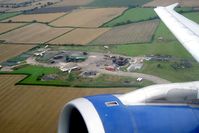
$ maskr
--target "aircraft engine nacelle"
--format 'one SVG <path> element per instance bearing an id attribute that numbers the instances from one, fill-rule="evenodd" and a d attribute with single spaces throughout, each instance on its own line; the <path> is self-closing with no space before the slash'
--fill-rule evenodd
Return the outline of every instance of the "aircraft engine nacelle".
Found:
<path id="1" fill-rule="evenodd" d="M 58 133 L 199 133 L 199 112 L 198 103 L 184 104 L 176 104 L 176 101 L 181 100 L 187 98 L 188 102 L 192 98 L 197 98 L 197 89 L 192 89 L 189 93 L 185 93 L 187 90 L 183 92 L 184 88 L 179 94 L 179 89 L 168 89 L 166 94 L 164 90 L 164 95 L 159 92 L 158 91 L 158 95 L 148 96 L 142 94 L 147 91 L 143 89 L 123 95 L 104 95 L 90 96 L 82 98 L 76 99 L 66 104 L 60 116 L 59 126 L 58 129 Z M 131 96 L 140 96 L 141 94 L 145 101 L 144 104 L 142 97 L 137 101 L 130 105 L 125 99 Z M 164 97 L 164 99 L 171 100 L 169 104 L 160 102 L 154 104 L 155 99 L 161 101 L 160 97 Z M 148 87 L 147 90 L 154 92 L 156 87 Z M 171 104 L 171 101 L 175 101 L 175 104 Z M 172 97 L 178 97 L 176 99 Z M 169 94 L 172 92 L 172 95 Z M 153 103 L 150 103 L 151 100 Z"/>

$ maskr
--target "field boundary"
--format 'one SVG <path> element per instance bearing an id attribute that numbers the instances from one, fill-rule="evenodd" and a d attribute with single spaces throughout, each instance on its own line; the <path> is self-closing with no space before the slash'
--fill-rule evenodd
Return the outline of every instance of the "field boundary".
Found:
<path id="1" fill-rule="evenodd" d="M 32 23 L 27 23 L 23 25 L 12 29 L 4 32 L 2 33 L 0 33 L 0 35 L 2 35 L 15 30 L 22 28 L 31 24 Z"/>
<path id="2" fill-rule="evenodd" d="M 72 12 L 70 11 L 71 12 L 66 12 L 65 14 L 56 18 L 55 19 L 48 22 L 49 24 L 65 16 L 69 14 L 70 13 Z"/>
<path id="3" fill-rule="evenodd" d="M 116 19 L 125 14 L 125 11 L 126 13 L 129 9 L 133 9 L 132 8 L 128 8 L 122 12 L 121 15 L 119 15 L 116 17 L 106 22 L 100 26 L 99 27 L 99 28 L 102 27 L 100 28 L 104 27 L 102 28 L 107 27 L 111 27 L 111 26 L 103 26 L 110 22 Z M 113 27 L 115 26 L 112 26 L 112 28 Z"/>
<path id="4" fill-rule="evenodd" d="M 52 41 L 62 36 L 71 32 L 77 28 L 74 28 L 58 36 L 47 41 L 42 44 L 47 44 L 47 43 Z M 55 45 L 56 45 L 56 44 L 55 43 Z"/>

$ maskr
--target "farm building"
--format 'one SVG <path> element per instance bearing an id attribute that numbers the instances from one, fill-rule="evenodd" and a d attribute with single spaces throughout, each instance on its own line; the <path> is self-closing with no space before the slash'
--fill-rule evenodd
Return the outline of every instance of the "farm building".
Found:
<path id="1" fill-rule="evenodd" d="M 65 58 L 66 62 L 81 62 L 86 60 L 88 58 L 84 56 L 66 56 L 66 60 Z"/>

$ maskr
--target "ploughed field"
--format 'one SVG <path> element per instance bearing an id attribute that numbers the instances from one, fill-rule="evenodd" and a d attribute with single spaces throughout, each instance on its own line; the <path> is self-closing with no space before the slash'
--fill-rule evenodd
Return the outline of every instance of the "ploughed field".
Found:
<path id="1" fill-rule="evenodd" d="M 82 28 L 78 28 L 68 33 L 63 35 L 64 36 L 59 37 L 56 39 L 49 42 L 47 43 L 52 44 L 78 44 L 83 45 L 88 44 L 88 43 L 109 30 L 109 28 L 92 28 L 86 29 Z"/>
<path id="2" fill-rule="evenodd" d="M 94 8 L 90 9 L 79 9 L 75 10 L 68 14 L 53 22 L 50 25 L 61 27 L 67 26 L 74 27 L 98 27 L 102 25 L 106 22 L 109 21 L 114 18 L 121 14 L 126 8 Z"/>
<path id="3" fill-rule="evenodd" d="M 36 46 L 37 45 L 24 45 L 8 44 L 0 44 L 0 62 L 6 61 L 7 60 L 18 55 L 19 55 L 24 52 Z"/>
<path id="4" fill-rule="evenodd" d="M 159 20 L 150 20 L 152 21 L 143 22 L 132 24 L 130 24 L 122 26 L 115 27 L 99 37 L 91 43 L 94 44 L 101 44 L 105 45 L 110 44 L 121 44 L 136 43 L 140 43 L 147 42 L 151 41 L 151 39 L 159 23 Z"/>
<path id="5" fill-rule="evenodd" d="M 12 31 L 7 33 L 0 36 L 0 40 L 5 40 L 5 42 L 10 43 L 44 43 L 71 30 L 71 28 L 53 28 L 46 25 L 44 24 L 34 23 L 26 26 Z"/>
<path id="6" fill-rule="evenodd" d="M 9 31 L 20 27 L 26 25 L 23 23 L 0 23 L 0 34 L 4 33 Z"/>
<path id="7" fill-rule="evenodd" d="M 65 13 L 46 13 L 44 14 L 34 14 L 20 15 L 4 20 L 4 22 L 10 21 L 11 20 L 13 22 L 50 22 L 58 18 L 59 17 L 63 16 Z"/>
<path id="8" fill-rule="evenodd" d="M 31 86 L 13 85 L 25 77 L 21 75 L 0 75 L 0 106 L 0 117 L 1 115 L 0 124 L 0 131 L 4 133 L 56 133 L 57 129 L 59 114 L 65 103 L 75 98 L 90 95 L 109 93 L 121 93 L 128 92 L 134 89 L 114 88 L 115 89 L 108 88 L 100 89 L 88 88 L 90 89 L 83 88 L 85 89 L 58 87 L 35 86 Z"/>

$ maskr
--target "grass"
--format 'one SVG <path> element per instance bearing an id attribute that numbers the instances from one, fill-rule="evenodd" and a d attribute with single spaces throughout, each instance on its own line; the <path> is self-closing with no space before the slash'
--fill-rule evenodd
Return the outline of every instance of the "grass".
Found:
<path id="1" fill-rule="evenodd" d="M 21 14 L 21 12 L 11 12 L 9 13 L 1 13 L 0 16 L 0 21 L 13 17 Z"/>
<path id="2" fill-rule="evenodd" d="M 153 84 L 152 82 L 144 80 L 143 82 L 136 82 L 136 79 L 131 77 L 124 77 L 118 76 L 106 75 L 102 74 L 95 78 L 84 78 L 80 76 L 79 77 L 80 72 L 75 72 L 69 73 L 71 74 L 61 72 L 59 69 L 55 68 L 46 67 L 38 66 L 25 65 L 22 67 L 20 67 L 12 72 L 0 72 L 0 74 L 19 74 L 26 75 L 28 76 L 16 84 L 23 85 L 37 85 L 54 86 L 58 86 L 77 87 L 95 87 L 99 88 L 120 87 L 134 87 L 139 88 Z M 54 80 L 44 81 L 41 80 L 41 77 L 45 75 L 49 75 L 50 74 L 57 74 L 58 76 L 58 78 Z M 125 83 L 125 81 L 127 81 L 130 83 Z"/>
<path id="3" fill-rule="evenodd" d="M 184 16 L 188 18 L 189 19 L 190 19 L 199 24 L 199 12 L 192 12 L 188 13 L 185 13 Z"/>
<path id="4" fill-rule="evenodd" d="M 156 17 L 158 16 L 156 15 L 154 10 L 150 8 L 129 8 L 129 9 L 125 11 L 122 15 L 118 17 L 103 25 L 105 27 L 111 27 L 119 25 L 121 25 L 129 23 L 133 23 L 137 22 L 144 21 L 155 18 Z"/>
<path id="5" fill-rule="evenodd" d="M 137 7 L 139 8 L 130 8 L 127 10 L 121 15 L 120 16 L 115 18 L 108 22 L 103 25 L 105 27 L 112 27 L 116 26 L 121 25 L 132 23 L 141 22 L 141 21 L 145 21 L 158 18 L 158 17 L 153 8 L 143 8 Z M 179 13 L 191 12 L 193 11 L 192 8 L 176 8 L 176 11 L 181 12 Z M 193 13 L 193 16 L 196 17 L 196 15 L 197 14 Z M 189 16 L 191 16 L 191 14 L 186 15 Z"/>
<path id="6" fill-rule="evenodd" d="M 174 82 L 181 82 L 194 81 L 198 81 L 199 79 L 199 64 L 195 62 L 194 64 L 193 62 L 193 67 L 191 68 L 187 68 L 176 70 L 171 67 L 172 62 L 145 62 L 144 67 L 138 72 L 149 74 L 155 75 L 168 80 Z M 161 65 L 161 68 L 157 68 L 158 63 L 159 64 Z"/>
<path id="7" fill-rule="evenodd" d="M 90 3 L 87 5 L 86 6 L 102 7 L 112 7 L 127 6 L 140 6 L 146 3 L 152 1 L 150 0 L 94 0 L 94 1 Z"/>

